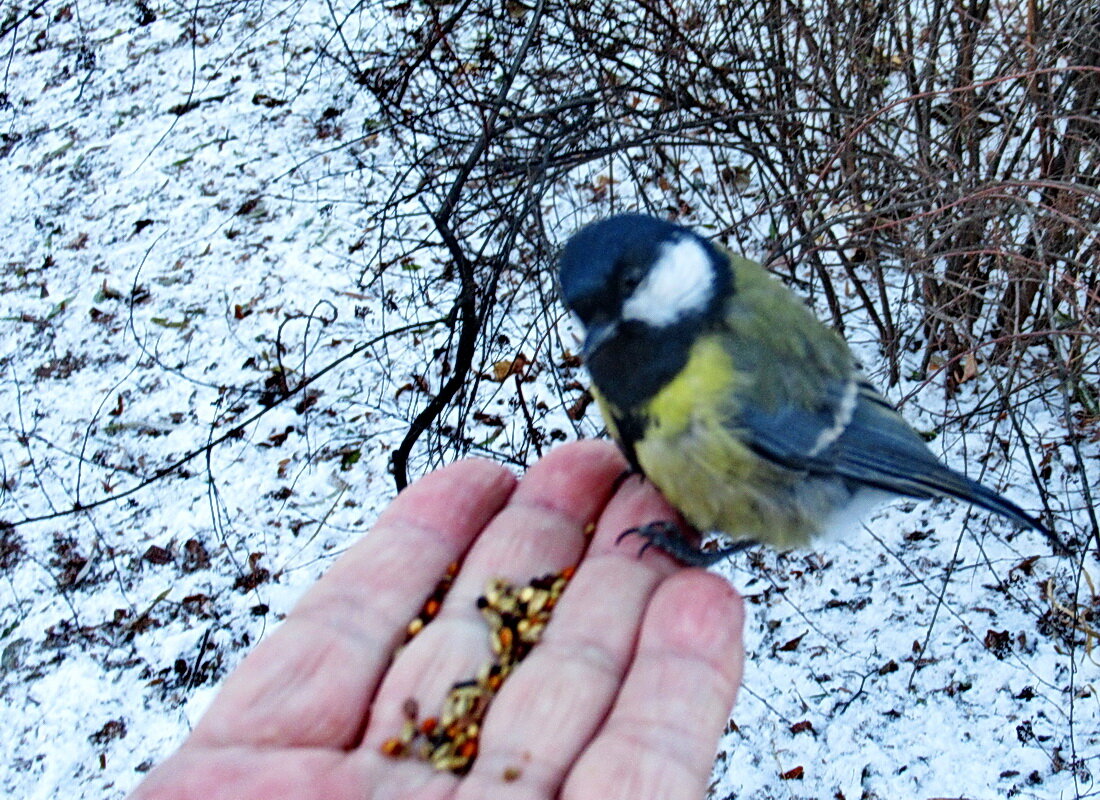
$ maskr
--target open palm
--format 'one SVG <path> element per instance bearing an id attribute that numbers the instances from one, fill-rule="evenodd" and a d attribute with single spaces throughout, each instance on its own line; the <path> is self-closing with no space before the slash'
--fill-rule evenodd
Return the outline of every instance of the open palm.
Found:
<path id="1" fill-rule="evenodd" d="M 724 581 L 703 571 L 682 569 L 665 555 L 615 544 L 621 531 L 672 513 L 654 489 L 635 479 L 615 485 L 626 465 L 612 444 L 590 441 L 561 446 L 533 467 L 520 482 L 498 465 L 476 459 L 459 462 L 422 478 L 399 495 L 365 538 L 353 546 L 302 599 L 280 628 L 260 644 L 231 676 L 187 741 L 134 791 L 133 798 L 288 798 L 557 798 L 702 798 L 717 742 L 741 680 L 742 602 Z M 423 709 L 437 709 L 453 683 L 471 677 L 489 654 L 485 623 L 475 605 L 490 578 L 503 577 L 520 584 L 574 564 L 578 567 L 536 649 L 515 670 L 494 700 L 482 726 L 478 759 L 465 777 L 437 771 L 425 763 L 382 755 L 382 743 L 401 729 L 409 697 Z M 398 653 L 408 624 L 451 561 L 463 564 L 437 618 Z M 595 522 L 591 541 L 583 532 Z"/>

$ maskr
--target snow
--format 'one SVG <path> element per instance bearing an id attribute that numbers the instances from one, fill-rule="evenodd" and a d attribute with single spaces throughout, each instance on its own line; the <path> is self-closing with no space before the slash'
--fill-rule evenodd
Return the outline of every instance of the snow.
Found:
<path id="1" fill-rule="evenodd" d="M 452 335 L 441 323 L 453 288 L 430 280 L 448 256 L 439 246 L 418 246 L 428 227 L 424 208 L 409 198 L 397 216 L 379 216 L 386 201 L 416 185 L 409 161 L 430 146 L 384 126 L 379 109 L 319 47 L 339 48 L 325 3 L 230 3 L 210 7 L 156 6 L 156 20 L 141 24 L 138 5 L 102 2 L 47 3 L 7 31 L 0 167 L 5 245 L 0 308 L 0 519 L 14 524 L 0 557 L 0 758 L 4 792 L 13 797 L 122 796 L 181 741 L 212 698 L 218 683 L 340 553 L 365 532 L 395 491 L 387 460 L 415 414 L 446 376 L 434 351 Z M 748 599 L 746 684 L 715 765 L 712 797 L 1073 797 L 1093 794 L 1100 735 L 1096 650 L 1066 644 L 1051 602 L 1096 607 L 1096 566 L 1050 557 L 1043 541 L 954 504 L 895 503 L 868 520 L 866 533 L 807 553 L 750 553 L 721 568 Z M 567 322 L 535 330 L 528 321 L 552 305 L 547 282 L 527 281 L 527 264 L 508 277 L 510 312 L 495 331 L 528 357 L 559 356 L 572 340 Z M 483 380 L 467 402 L 503 416 L 504 428 L 477 430 L 475 450 L 521 465 L 534 460 L 510 387 Z M 347 22 L 360 47 L 382 51 L 416 27 L 417 16 L 363 3 Z M 590 183 L 564 190 L 541 210 L 559 244 L 581 221 L 603 212 Z M 594 409 L 579 427 L 566 417 L 551 365 L 523 390 L 545 428 L 595 434 Z M 1027 508 L 1039 508 L 1020 449 L 1008 447 L 981 463 L 989 479 Z M 1026 418 L 1037 441 L 1057 442 L 1053 481 L 1067 496 L 1086 476 L 1073 474 L 1059 418 L 1038 412 Z M 948 411 L 935 388 L 914 380 L 896 392 L 912 422 L 931 430 Z M 1008 429 L 953 430 L 935 442 L 949 462 L 962 465 Z M 313 403 L 269 406 L 263 395 L 281 368 L 290 386 L 350 354 L 311 386 Z M 426 327 L 353 352 L 387 330 L 413 322 Z M 960 403 L 979 403 L 992 377 L 966 384 Z M 417 474 L 435 463 L 423 447 L 412 455 Z M 856 328 L 850 338 L 870 342 L 872 333 Z"/>

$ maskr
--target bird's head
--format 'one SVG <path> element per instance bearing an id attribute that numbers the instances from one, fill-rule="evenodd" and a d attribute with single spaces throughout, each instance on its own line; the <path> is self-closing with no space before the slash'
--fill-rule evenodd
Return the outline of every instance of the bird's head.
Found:
<path id="1" fill-rule="evenodd" d="M 651 396 L 682 368 L 695 337 L 723 313 L 724 302 L 732 290 L 732 278 L 727 257 L 712 244 L 687 228 L 649 216 L 624 213 L 581 228 L 567 243 L 560 258 L 559 275 L 564 302 L 585 327 L 584 358 L 598 388 L 616 405 L 630 407 Z"/>

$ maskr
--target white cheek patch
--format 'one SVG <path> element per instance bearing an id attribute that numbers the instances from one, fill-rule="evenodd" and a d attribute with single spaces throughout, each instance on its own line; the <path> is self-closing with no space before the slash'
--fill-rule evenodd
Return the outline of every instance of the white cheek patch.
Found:
<path id="1" fill-rule="evenodd" d="M 690 314 L 701 312 L 711 299 L 713 291 L 714 268 L 707 250 L 695 239 L 684 237 L 664 245 L 656 262 L 642 282 L 623 304 L 622 319 L 636 320 L 658 327 L 670 325 Z"/>

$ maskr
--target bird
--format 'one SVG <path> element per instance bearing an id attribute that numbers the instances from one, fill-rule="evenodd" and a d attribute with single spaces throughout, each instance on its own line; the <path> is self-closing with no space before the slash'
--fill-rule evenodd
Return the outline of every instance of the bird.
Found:
<path id="1" fill-rule="evenodd" d="M 803 547 L 879 500 L 898 495 L 924 499 L 945 496 L 968 502 L 1044 534 L 1057 551 L 1065 552 L 1059 538 L 1036 518 L 987 487 L 944 465 L 921 437 L 863 375 L 845 340 L 758 263 L 724 249 L 687 227 L 649 215 L 631 213 L 612 216 L 583 227 L 568 239 L 558 259 L 561 298 L 583 327 L 582 355 L 603 420 L 628 461 L 630 474 L 640 473 L 659 489 L 693 531 L 685 531 L 678 520 L 660 520 L 623 532 L 644 537 L 643 550 L 654 544 L 688 565 L 707 566 L 761 542 L 781 550 Z M 730 543 L 716 550 L 699 547 L 694 532 L 721 533 Z"/>

